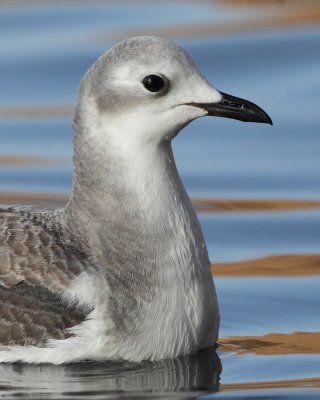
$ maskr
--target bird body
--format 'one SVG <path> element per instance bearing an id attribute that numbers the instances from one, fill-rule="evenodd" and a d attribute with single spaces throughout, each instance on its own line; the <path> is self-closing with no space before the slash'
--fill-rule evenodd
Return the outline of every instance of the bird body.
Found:
<path id="1" fill-rule="evenodd" d="M 89 70 L 81 82 L 74 120 L 74 166 L 73 191 L 66 207 L 59 210 L 43 210 L 24 207 L 1 209 L 0 217 L 0 362 L 64 363 L 83 360 L 126 359 L 132 361 L 171 358 L 212 346 L 218 337 L 219 311 L 207 250 L 199 222 L 178 174 L 171 147 L 171 141 L 184 126 L 196 118 L 206 115 L 219 115 L 222 100 L 230 118 L 242 119 L 250 111 L 257 122 L 271 122 L 269 118 L 259 107 L 247 102 L 244 111 L 235 106 L 235 98 L 218 92 L 203 78 L 188 55 L 173 43 L 154 37 L 140 37 L 126 40 L 105 53 Z"/>

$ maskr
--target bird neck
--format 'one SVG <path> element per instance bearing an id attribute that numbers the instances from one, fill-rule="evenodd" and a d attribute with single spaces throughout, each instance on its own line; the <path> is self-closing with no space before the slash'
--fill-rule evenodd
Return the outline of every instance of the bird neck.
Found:
<path id="1" fill-rule="evenodd" d="M 118 155 L 116 150 L 111 152 L 105 149 L 98 149 L 91 143 L 75 147 L 74 160 L 73 191 L 67 209 L 72 208 L 79 211 L 83 215 L 88 214 L 89 220 L 94 220 L 98 213 L 100 222 L 102 217 L 107 219 L 112 217 L 119 210 L 126 215 L 144 213 L 145 217 L 160 213 L 170 200 L 178 198 L 184 202 L 188 199 L 178 174 L 170 143 L 166 142 L 154 147 L 145 146 L 127 154 Z M 158 205 L 160 198 L 163 203 Z"/>
<path id="2" fill-rule="evenodd" d="M 110 265 L 116 266 L 116 270 L 140 270 L 144 280 L 146 275 L 154 276 L 152 271 L 162 271 L 162 279 L 166 276 L 165 271 L 169 270 L 182 271 L 194 271 L 199 265 L 207 280 L 209 261 L 207 250 L 200 225 L 190 200 L 180 179 L 175 163 L 170 142 L 163 142 L 157 146 L 145 145 L 126 151 L 118 152 L 112 147 L 98 146 L 93 137 L 79 133 L 75 125 L 73 191 L 64 213 L 65 230 L 70 232 L 70 241 L 74 241 L 96 260 L 96 264 L 101 266 L 106 273 Z"/>
<path id="3" fill-rule="evenodd" d="M 186 226 L 193 227 L 189 220 L 195 220 L 198 227 L 197 220 L 189 198 L 183 186 L 178 173 L 173 155 L 170 141 L 166 141 L 156 145 L 152 143 L 136 144 L 124 145 L 117 149 L 112 141 L 102 145 L 97 142 L 96 137 L 102 137 L 83 131 L 84 125 L 75 123 L 74 140 L 74 164 L 73 191 L 65 211 L 68 223 L 73 227 L 74 232 L 76 226 L 82 237 L 100 236 L 94 240 L 105 241 L 109 234 L 105 231 L 112 229 L 118 232 L 118 237 L 127 235 L 126 229 L 132 229 L 148 236 L 158 236 L 163 235 L 175 221 L 187 221 Z"/>

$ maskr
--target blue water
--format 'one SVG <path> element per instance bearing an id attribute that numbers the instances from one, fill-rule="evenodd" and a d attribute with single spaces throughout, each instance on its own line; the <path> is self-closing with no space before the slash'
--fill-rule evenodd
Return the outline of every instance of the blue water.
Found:
<path id="1" fill-rule="evenodd" d="M 75 106 L 77 86 L 83 74 L 101 53 L 126 35 L 149 33 L 167 27 L 169 37 L 181 44 L 193 57 L 208 80 L 222 91 L 254 101 L 266 110 L 275 122 L 273 127 L 216 118 L 204 118 L 191 123 L 175 140 L 173 146 L 179 171 L 191 197 L 230 199 L 320 199 L 320 112 L 320 26 L 315 24 L 247 30 L 242 32 L 201 33 L 201 26 L 245 23 L 287 14 L 289 9 L 280 2 L 271 6 L 249 7 L 226 6 L 223 1 L 203 2 L 100 2 L 69 1 L 55 4 L 51 2 L 0 5 L 0 162 L 3 156 L 40 157 L 39 163 L 0 164 L 0 191 L 37 193 L 68 194 L 71 189 L 72 167 L 72 115 L 47 116 L 41 113 L 41 107 L 59 106 L 69 108 Z M 180 359 L 134 365 L 129 363 L 94 363 L 57 367 L 50 366 L 0 365 L 0 396 L 4 398 L 22 397 L 47 398 L 156 398 L 316 398 L 320 384 L 320 348 L 315 344 L 314 352 L 307 354 L 282 354 L 258 355 L 253 352 L 244 354 L 228 351 L 223 348 Z M 216 277 L 216 283 L 222 316 L 220 337 L 261 336 L 272 333 L 319 332 L 320 286 L 319 275 L 295 277 L 283 276 Z M 208 246 L 212 262 L 234 262 L 274 255 L 319 253 L 320 231 L 320 212 L 316 210 L 271 212 L 203 213 L 199 215 Z M 191 29 L 197 26 L 200 33 L 196 36 L 185 34 L 170 36 L 170 27 Z M 33 108 L 32 116 L 25 117 L 20 112 L 25 107 Z M 7 117 L 1 112 L 7 108 L 16 116 Z M 296 384 L 296 380 L 311 380 L 313 383 Z"/>
<path id="2" fill-rule="evenodd" d="M 304 211 L 288 212 L 279 212 L 273 213 L 269 212 L 235 213 L 237 214 L 223 213 L 201 214 L 200 219 L 207 241 L 210 258 L 218 262 L 239 261 L 249 259 L 264 257 L 269 255 L 318 253 L 319 249 L 320 225 L 320 211 Z"/>

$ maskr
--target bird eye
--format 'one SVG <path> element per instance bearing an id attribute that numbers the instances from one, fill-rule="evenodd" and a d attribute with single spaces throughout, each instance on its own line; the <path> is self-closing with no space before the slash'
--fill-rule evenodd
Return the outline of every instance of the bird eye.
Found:
<path id="1" fill-rule="evenodd" d="M 151 74 L 153 75 L 147 75 L 142 81 L 143 86 L 149 91 L 152 92 L 160 92 L 166 85 L 166 83 L 163 78 L 158 75 L 157 75 Z"/>

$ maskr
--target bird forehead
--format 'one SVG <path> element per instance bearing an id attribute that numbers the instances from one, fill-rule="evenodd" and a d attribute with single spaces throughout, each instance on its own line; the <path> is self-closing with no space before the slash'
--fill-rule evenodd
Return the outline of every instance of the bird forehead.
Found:
<path id="1" fill-rule="evenodd" d="M 127 62 L 118 64 L 113 70 L 112 75 L 114 79 L 125 80 L 132 80 L 141 79 L 146 76 L 152 74 L 164 75 L 168 77 L 168 78 L 172 78 L 176 75 L 181 75 L 187 73 L 186 68 L 182 68 L 174 63 L 169 63 L 164 60 L 159 60 L 159 62 L 154 62 L 142 63 L 135 60 L 130 60 Z"/>
<path id="2" fill-rule="evenodd" d="M 139 37 L 128 39 L 109 50 L 106 54 L 106 62 L 112 64 L 114 69 L 121 69 L 125 65 L 133 71 L 136 70 L 146 68 L 159 68 L 172 69 L 176 68 L 185 69 L 195 68 L 195 64 L 189 55 L 184 50 L 174 43 L 155 37 Z M 124 67 L 122 71 L 126 71 Z"/>
<path id="3" fill-rule="evenodd" d="M 167 41 L 161 38 L 153 37 L 136 37 L 134 38 L 130 38 L 120 43 L 111 49 L 111 50 L 116 56 L 121 57 L 139 58 L 143 57 L 159 59 L 162 58 L 185 57 L 185 51 L 173 42 Z"/>

